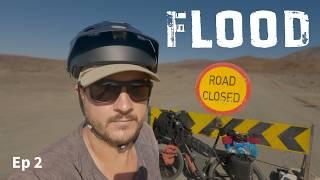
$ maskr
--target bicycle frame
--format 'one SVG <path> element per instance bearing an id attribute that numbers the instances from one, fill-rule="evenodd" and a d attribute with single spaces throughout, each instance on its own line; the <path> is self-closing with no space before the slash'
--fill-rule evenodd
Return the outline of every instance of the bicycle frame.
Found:
<path id="1" fill-rule="evenodd" d="M 231 157 L 235 156 L 225 151 L 216 149 L 217 144 L 224 130 L 218 127 L 217 128 L 219 131 L 218 136 L 215 141 L 213 147 L 211 147 L 194 137 L 191 132 L 190 129 L 186 128 L 180 116 L 182 112 L 175 112 L 169 111 L 166 117 L 165 117 L 160 120 L 155 121 L 154 126 L 154 132 L 159 143 L 168 144 L 172 144 L 176 146 L 181 152 L 183 156 L 184 167 L 186 171 L 185 174 L 187 177 L 201 180 L 208 179 L 214 179 L 227 177 L 231 179 L 240 179 L 235 176 L 229 170 Z M 201 170 L 195 162 L 193 151 L 201 154 L 206 157 L 207 161 L 205 166 Z M 220 165 L 226 174 L 222 174 L 217 171 L 217 169 Z M 248 165 L 254 160 L 249 158 Z"/>

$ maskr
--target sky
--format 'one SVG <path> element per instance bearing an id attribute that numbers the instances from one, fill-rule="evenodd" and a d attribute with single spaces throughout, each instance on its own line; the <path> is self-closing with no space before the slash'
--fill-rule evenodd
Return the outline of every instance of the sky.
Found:
<path id="1" fill-rule="evenodd" d="M 43 0 L 30 0 L 26 1 L 10 0 L 0 0 L 0 54 L 14 54 L 48 58 L 65 59 L 68 55 L 70 42 L 77 32 L 89 25 L 97 23 L 104 20 L 123 21 L 128 23 L 134 26 L 143 32 L 157 39 L 160 44 L 160 49 L 159 62 L 169 62 L 186 59 L 192 59 L 196 58 L 205 59 L 227 59 L 246 55 L 271 58 L 280 57 L 292 52 L 302 50 L 305 48 L 320 46 L 320 14 L 319 10 L 320 4 L 319 0 L 259 0 L 255 1 L 251 0 L 160 0 L 156 1 L 152 0 L 115 0 L 93 0 L 89 1 L 53 0 L 49 1 Z M 276 13 L 277 19 L 277 33 L 278 41 L 277 45 L 271 48 L 261 48 L 253 47 L 250 42 L 250 14 L 258 10 L 268 10 Z M 243 20 L 243 43 L 240 47 L 234 48 L 223 48 L 218 46 L 216 42 L 216 14 L 226 10 L 233 10 L 241 13 Z M 296 48 L 289 48 L 284 46 L 284 10 L 296 10 L 305 12 L 309 16 L 310 36 L 310 40 L 307 46 Z M 167 11 L 186 12 L 186 19 L 177 22 L 184 24 L 186 33 L 177 33 L 177 46 L 174 48 L 167 47 Z M 201 21 L 202 35 L 203 39 L 211 39 L 213 42 L 213 47 L 208 49 L 198 49 L 192 48 L 191 22 L 191 10 L 200 10 L 201 14 Z M 266 33 L 266 24 L 261 23 L 261 36 L 264 37 Z M 232 37 L 231 25 L 227 23 L 227 36 Z"/>

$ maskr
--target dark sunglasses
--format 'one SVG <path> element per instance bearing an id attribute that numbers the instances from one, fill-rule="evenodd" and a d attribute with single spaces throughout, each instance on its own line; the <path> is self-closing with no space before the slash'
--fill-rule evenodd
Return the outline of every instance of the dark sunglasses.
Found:
<path id="1" fill-rule="evenodd" d="M 98 103 L 112 103 L 116 101 L 120 94 L 122 90 L 122 87 L 126 87 L 126 91 L 129 96 L 133 101 L 137 102 L 141 102 L 146 100 L 150 97 L 152 86 L 152 82 L 149 80 L 139 80 L 123 81 L 105 80 L 101 80 L 87 87 L 86 90 L 88 88 L 91 99 Z"/>

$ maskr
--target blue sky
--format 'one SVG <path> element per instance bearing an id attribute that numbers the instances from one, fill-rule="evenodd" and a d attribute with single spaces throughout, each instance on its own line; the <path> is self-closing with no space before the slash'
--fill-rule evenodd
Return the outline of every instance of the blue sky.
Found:
<path id="1" fill-rule="evenodd" d="M 80 1 L 57 0 L 53 1 L 37 0 L 20 1 L 16 0 L 1 1 L 0 12 L 0 53 L 26 55 L 32 56 L 64 59 L 67 57 L 70 42 L 77 32 L 89 25 L 105 20 L 124 21 L 129 23 L 146 33 L 156 38 L 160 43 L 160 61 L 166 62 L 184 59 L 198 58 L 207 59 L 224 59 L 247 55 L 263 57 L 278 57 L 308 47 L 320 46 L 320 22 L 319 1 L 315 0 L 306 0 L 302 1 L 294 0 L 236 0 L 160 0 L 156 1 L 148 0 L 122 0 L 112 1 L 104 0 Z M 230 49 L 218 47 L 216 43 L 215 16 L 218 12 L 225 10 L 233 10 L 241 12 L 243 17 L 244 42 L 242 46 Z M 249 18 L 251 13 L 258 10 L 269 10 L 275 12 L 277 16 L 277 26 L 278 42 L 276 46 L 265 49 L 253 47 L 250 42 Z M 306 47 L 300 48 L 286 48 L 283 41 L 284 37 L 284 10 L 296 10 L 303 11 L 309 15 L 310 25 L 310 42 Z M 171 10 L 187 13 L 187 18 L 178 22 L 185 24 L 186 33 L 177 33 L 177 48 L 167 48 L 166 12 Z M 191 10 L 200 10 L 202 18 L 202 35 L 204 39 L 213 39 L 213 49 L 191 49 Z"/>

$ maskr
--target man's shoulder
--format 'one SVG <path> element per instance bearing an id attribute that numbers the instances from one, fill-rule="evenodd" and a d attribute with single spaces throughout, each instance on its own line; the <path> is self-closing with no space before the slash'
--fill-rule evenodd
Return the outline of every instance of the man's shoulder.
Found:
<path id="1" fill-rule="evenodd" d="M 76 160 L 77 156 L 79 156 L 80 151 L 82 146 L 83 142 L 81 134 L 81 130 L 80 126 L 77 128 L 66 136 L 65 136 L 61 138 L 56 142 L 44 149 L 39 153 L 39 157 L 43 158 L 43 159 L 48 161 L 48 163 L 50 163 L 56 161 L 61 161 L 63 162 L 68 161 L 72 161 Z"/>
<path id="2" fill-rule="evenodd" d="M 8 178 L 9 180 L 18 179 L 60 179 L 64 177 L 70 177 L 70 179 L 76 179 L 77 173 L 73 173 L 79 171 L 80 156 L 81 142 L 81 133 L 79 128 L 78 128 L 72 132 L 68 135 L 62 138 L 56 142 L 52 144 L 43 150 L 37 155 L 33 157 L 29 168 L 24 171 L 18 170 Z"/>
<path id="3" fill-rule="evenodd" d="M 138 156 L 139 160 L 138 161 L 141 166 L 142 167 L 146 168 L 148 172 L 148 179 L 161 179 L 159 168 L 159 153 L 158 144 L 153 131 L 149 124 L 148 125 L 145 121 L 140 132 L 137 144 Z"/>
<path id="4" fill-rule="evenodd" d="M 145 154 L 151 153 L 149 154 L 152 156 L 157 156 L 158 154 L 159 149 L 158 148 L 158 144 L 153 131 L 149 124 L 148 125 L 145 121 L 141 130 L 136 144 L 137 144 L 137 147 Z"/>
<path id="5" fill-rule="evenodd" d="M 140 132 L 139 138 L 139 142 L 142 144 L 146 145 L 150 145 L 155 146 L 153 145 L 157 144 L 157 141 L 156 141 L 154 133 L 152 129 L 148 123 L 144 122 L 144 123 Z"/>

